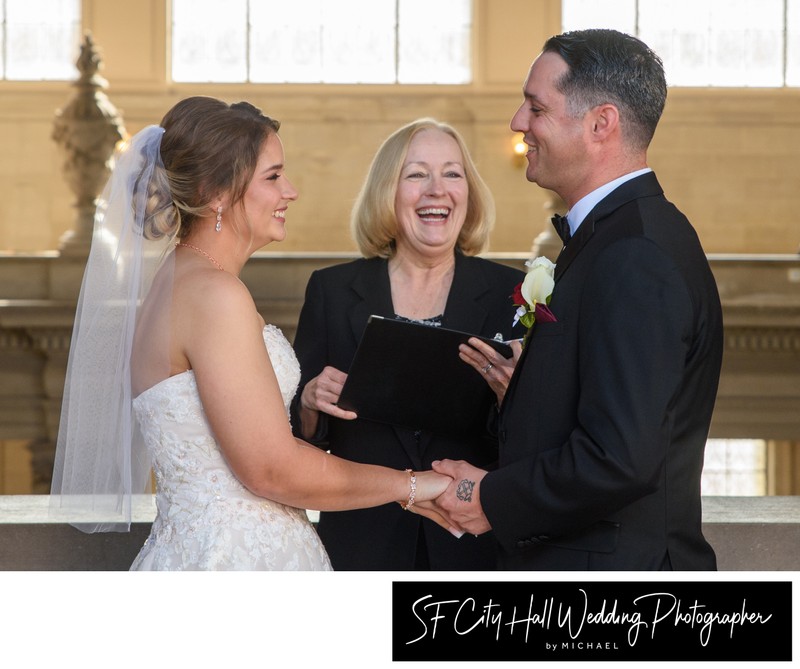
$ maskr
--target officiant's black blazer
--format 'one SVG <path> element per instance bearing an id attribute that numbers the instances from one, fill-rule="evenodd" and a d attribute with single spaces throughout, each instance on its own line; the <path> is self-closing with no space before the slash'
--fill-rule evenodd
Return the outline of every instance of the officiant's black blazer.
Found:
<path id="1" fill-rule="evenodd" d="M 717 391 L 723 344 L 721 309 L 717 288 L 701 245 L 690 223 L 665 197 L 654 173 L 646 173 L 618 187 L 590 212 L 557 260 L 556 281 L 550 306 L 558 322 L 536 324 L 511 381 L 499 418 L 499 467 L 485 476 L 480 487 L 480 501 L 501 546 L 501 566 L 507 569 L 580 570 L 715 570 L 715 553 L 702 535 L 700 481 L 705 444 Z"/>
<path id="2" fill-rule="evenodd" d="M 418 540 L 424 540 L 431 569 L 464 570 L 496 569 L 497 559 L 496 543 L 490 533 L 478 538 L 468 534 L 459 540 L 428 520 L 403 510 L 395 503 L 367 510 L 321 513 L 318 530 L 336 570 L 413 570 Z M 310 277 L 294 343 L 301 368 L 301 382 L 292 407 L 292 422 L 296 435 L 301 436 L 297 403 L 306 383 L 320 373 L 326 364 L 347 372 L 370 315 L 394 316 L 386 259 L 362 259 L 315 271 Z M 359 462 L 420 471 L 430 469 L 433 459 L 464 459 L 483 467 L 492 467 L 497 459 L 497 441 L 486 432 L 467 439 L 427 433 L 364 420 L 344 421 L 321 414 L 321 427 L 313 442 L 341 457 Z M 442 321 L 442 327 L 492 337 L 501 332 L 505 339 L 523 336 L 522 326 L 512 329 L 514 310 L 511 299 L 514 287 L 525 277 L 522 271 L 490 261 L 457 253 L 453 280 Z"/>

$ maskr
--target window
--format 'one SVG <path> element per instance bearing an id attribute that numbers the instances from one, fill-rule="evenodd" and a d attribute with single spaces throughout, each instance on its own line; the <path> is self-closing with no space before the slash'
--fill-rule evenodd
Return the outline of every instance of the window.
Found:
<path id="1" fill-rule="evenodd" d="M 775 87 L 800 85 L 800 0 L 670 0 L 608 0 L 600 4 L 593 0 L 562 0 L 562 23 L 564 30 L 595 27 L 615 28 L 638 36 L 663 58 L 669 85 L 674 86 L 702 86 Z"/>
<path id="2" fill-rule="evenodd" d="M 463 84 L 471 81 L 471 0 L 292 0 L 227 0 L 222 11 L 218 0 L 173 0 L 172 31 L 172 79 L 179 82 L 235 82 L 274 83 Z"/>
<path id="3" fill-rule="evenodd" d="M 767 490 L 766 443 L 762 440 L 730 439 L 711 439 L 707 441 L 701 484 L 702 495 L 715 496 L 722 495 L 735 496 L 764 496 Z"/>
<path id="4" fill-rule="evenodd" d="M 80 30 L 80 0 L 0 0 L 0 69 L 4 80 L 72 80 L 76 75 L 75 61 L 77 60 Z"/>

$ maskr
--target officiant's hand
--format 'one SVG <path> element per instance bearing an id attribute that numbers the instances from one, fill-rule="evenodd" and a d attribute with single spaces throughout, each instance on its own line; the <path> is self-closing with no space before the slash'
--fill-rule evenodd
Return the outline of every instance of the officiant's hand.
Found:
<path id="1" fill-rule="evenodd" d="M 345 420 L 352 420 L 358 417 L 355 412 L 343 410 L 336 405 L 339 399 L 344 384 L 347 378 L 347 374 L 331 366 L 326 366 L 319 375 L 308 382 L 303 389 L 299 403 L 300 429 L 304 438 L 310 439 L 315 435 L 319 422 L 319 416 L 320 412 Z"/>
<path id="2" fill-rule="evenodd" d="M 502 404 L 508 385 L 522 350 L 521 341 L 514 340 L 510 344 L 512 351 L 512 357 L 507 359 L 485 342 L 475 337 L 468 339 L 468 344 L 462 344 L 459 348 L 459 357 L 482 375 L 496 396 L 498 407 Z"/>
<path id="3" fill-rule="evenodd" d="M 480 498 L 480 483 L 487 472 L 471 465 L 464 461 L 442 460 L 431 463 L 434 471 L 444 474 L 452 478 L 452 482 L 444 493 L 436 499 L 435 505 L 439 511 L 459 527 L 476 536 L 491 530 L 491 526 L 481 507 Z"/>

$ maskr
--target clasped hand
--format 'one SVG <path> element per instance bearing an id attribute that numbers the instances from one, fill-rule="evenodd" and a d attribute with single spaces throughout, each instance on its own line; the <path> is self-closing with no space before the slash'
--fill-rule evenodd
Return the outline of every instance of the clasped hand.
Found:
<path id="1" fill-rule="evenodd" d="M 480 504 L 480 483 L 487 472 L 471 465 L 464 461 L 443 460 L 432 462 L 433 471 L 418 474 L 418 483 L 417 500 L 413 506 L 409 507 L 410 511 L 428 518 L 456 536 L 460 536 L 467 532 L 476 535 L 489 531 L 491 527 Z M 439 477 L 431 481 L 431 486 L 423 491 L 419 482 L 430 474 Z M 444 483 L 447 487 L 441 488 Z"/>

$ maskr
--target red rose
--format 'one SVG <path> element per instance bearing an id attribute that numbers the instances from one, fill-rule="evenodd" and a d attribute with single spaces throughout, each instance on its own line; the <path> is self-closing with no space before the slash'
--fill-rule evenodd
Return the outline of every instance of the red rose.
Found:
<path id="1" fill-rule="evenodd" d="M 511 298 L 514 305 L 522 306 L 526 304 L 526 303 L 521 291 L 522 283 L 519 283 L 514 289 Z"/>

